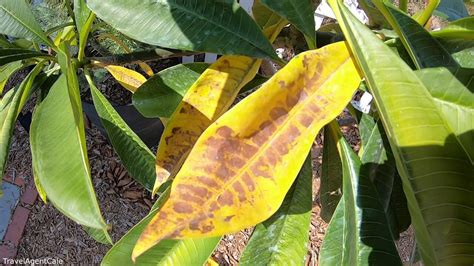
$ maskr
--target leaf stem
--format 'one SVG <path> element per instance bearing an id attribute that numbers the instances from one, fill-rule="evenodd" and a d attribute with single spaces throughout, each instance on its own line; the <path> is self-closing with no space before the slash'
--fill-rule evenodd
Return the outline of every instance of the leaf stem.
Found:
<path id="1" fill-rule="evenodd" d="M 83 65 L 91 64 L 95 61 L 108 65 L 121 65 L 129 63 L 133 63 L 139 61 L 143 61 L 158 60 L 179 57 L 192 55 L 199 54 L 196 52 L 191 52 L 187 51 L 175 50 L 153 49 L 155 50 L 139 51 L 126 54 L 119 54 L 110 56 L 100 57 L 86 57 L 83 61 Z"/>

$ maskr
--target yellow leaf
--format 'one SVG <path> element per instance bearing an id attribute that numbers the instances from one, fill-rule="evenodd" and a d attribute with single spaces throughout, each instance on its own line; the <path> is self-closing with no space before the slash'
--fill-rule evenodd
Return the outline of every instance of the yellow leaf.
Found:
<path id="1" fill-rule="evenodd" d="M 348 103 L 360 82 L 360 78 L 344 43 L 340 42 L 320 49 L 302 53 L 296 57 L 258 90 L 235 106 L 206 129 L 196 143 L 172 184 L 170 196 L 168 200 L 142 233 L 133 252 L 133 257 L 136 257 L 163 239 L 203 238 L 235 232 L 254 225 L 267 219 L 278 209 L 302 165 L 319 130 L 338 115 Z"/>
<path id="2" fill-rule="evenodd" d="M 158 189 L 170 176 L 176 175 L 172 170 L 177 170 L 196 141 L 205 129 L 228 109 L 236 97 L 239 90 L 255 76 L 262 60 L 241 56 L 224 56 L 219 59 L 206 70 L 187 92 L 169 120 L 161 138 L 159 147 L 157 152 L 156 167 L 157 176 L 154 188 L 154 194 Z"/>
<path id="3" fill-rule="evenodd" d="M 128 69 L 124 67 L 112 65 L 108 65 L 103 67 L 108 70 L 111 75 L 125 88 L 133 93 L 145 82 L 146 82 L 146 78 L 138 72 Z"/>
<path id="4" fill-rule="evenodd" d="M 170 118 L 161 138 L 157 153 L 156 162 L 156 179 L 152 194 L 155 194 L 163 183 L 169 179 L 174 177 L 189 152 L 199 137 L 209 125 L 226 112 L 235 99 L 240 89 L 246 84 L 254 78 L 261 64 L 261 60 L 243 56 L 233 56 L 227 55 L 220 58 L 206 70 L 187 92 L 175 111 Z M 272 24 L 272 30 L 266 30 L 265 33 L 273 41 L 287 22 L 281 20 L 276 26 Z"/>

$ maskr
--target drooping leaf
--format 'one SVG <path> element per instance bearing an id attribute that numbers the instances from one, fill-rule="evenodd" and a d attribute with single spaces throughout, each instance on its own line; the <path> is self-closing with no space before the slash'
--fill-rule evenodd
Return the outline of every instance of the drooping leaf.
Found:
<path id="1" fill-rule="evenodd" d="M 474 170 L 468 156 L 459 143 L 427 89 L 408 66 L 398 58 L 368 29 L 359 23 L 338 0 L 330 0 L 332 6 L 354 54 L 374 96 L 397 163 L 397 168 L 402 178 L 404 190 L 406 195 L 420 253 L 426 265 L 434 265 L 446 263 L 455 264 L 473 264 L 474 242 L 471 236 L 474 235 L 474 229 L 471 225 L 474 218 L 473 204 L 474 200 L 473 183 Z"/>
<path id="2" fill-rule="evenodd" d="M 4 93 L 3 92 L 3 90 L 8 80 L 12 75 L 23 67 L 23 65 L 21 62 L 17 61 L 15 61 L 2 66 L 0 66 L 0 94 Z"/>
<path id="3" fill-rule="evenodd" d="M 334 239 L 325 240 L 325 247 L 327 258 L 321 260 L 325 263 L 333 263 L 333 265 L 401 265 L 401 261 L 393 239 L 392 238 L 384 209 L 375 188 L 370 179 L 361 169 L 361 162 L 350 146 L 342 136 L 338 125 L 333 121 L 328 128 L 331 136 L 337 144 L 343 167 L 343 197 L 344 215 L 337 213 L 331 223 L 342 224 L 343 230 L 337 229 L 333 225 L 327 237 L 334 237 Z M 335 250 L 328 251 L 330 248 Z"/>
<path id="4" fill-rule="evenodd" d="M 346 49 L 345 44 L 340 42 L 318 50 L 305 52 L 297 56 L 258 90 L 240 102 L 206 129 L 194 146 L 172 185 L 170 197 L 142 234 L 132 256 L 136 257 L 163 239 L 197 238 L 215 236 L 237 231 L 256 224 L 269 218 L 279 207 L 302 165 L 319 130 L 328 122 L 335 118 L 347 104 L 359 83 L 359 76 Z"/>
<path id="5" fill-rule="evenodd" d="M 224 113 L 231 106 L 240 90 L 255 77 L 262 60 L 241 56 L 222 56 L 203 73 L 187 92 L 167 123 L 165 130 L 162 135 L 157 153 L 156 166 L 157 177 L 154 188 L 154 193 L 158 189 L 163 182 L 174 177 L 189 152 L 198 138 L 206 128 Z M 266 35 L 273 42 L 284 25 L 282 20 L 264 29 Z"/>
<path id="6" fill-rule="evenodd" d="M 104 127 L 115 150 L 119 156 L 123 164 L 132 177 L 139 183 L 143 185 L 147 189 L 151 191 L 153 187 L 155 176 L 155 158 L 153 154 L 143 142 L 132 130 L 120 116 L 114 108 L 95 86 L 89 75 L 86 75 L 94 102 L 94 105 Z"/>
<path id="7" fill-rule="evenodd" d="M 288 192 L 281 206 L 275 214 L 263 223 L 256 226 L 248 244 L 241 257 L 239 264 L 243 265 L 303 265 L 307 252 L 307 244 L 309 237 L 309 228 L 311 219 L 312 201 L 312 171 L 311 156 L 308 156 L 301 170 L 292 187 Z"/>
<path id="8" fill-rule="evenodd" d="M 110 265 L 135 265 L 139 266 L 146 265 L 203 265 L 209 257 L 219 242 L 220 237 L 201 239 L 173 240 L 165 240 L 156 245 L 135 260 L 135 264 L 131 259 L 132 251 L 134 246 L 140 235 L 147 225 L 156 214 L 169 196 L 169 190 L 167 188 L 153 206 L 151 212 L 128 232 L 107 252 L 102 261 L 101 265 L 105 266 Z"/>
<path id="9" fill-rule="evenodd" d="M 449 25 L 441 30 L 431 32 L 432 36 L 439 37 L 455 39 L 467 39 L 474 40 L 474 17 L 470 17 L 464 18 L 450 23 Z"/>
<path id="10" fill-rule="evenodd" d="M 209 66 L 207 63 L 191 63 L 189 64 L 182 64 L 168 68 L 158 73 L 145 82 L 133 95 L 133 104 L 142 115 L 149 118 L 162 117 L 170 117 L 179 104 L 190 87 Z"/>
<path id="11" fill-rule="evenodd" d="M 270 58 L 279 60 L 271 45 L 245 10 L 233 0 L 229 1 L 173 0 L 89 0 L 88 5 L 99 17 L 121 32 L 139 41 L 163 47 L 187 50 L 210 52 L 221 54 L 231 54 Z"/>
<path id="12" fill-rule="evenodd" d="M 311 0 L 282 0 L 278 1 L 268 0 L 261 0 L 261 2 L 294 25 L 298 29 L 310 40 L 310 47 L 315 49 L 316 43 L 316 36 L 314 16 L 314 9 Z"/>
<path id="13" fill-rule="evenodd" d="M 32 12 L 25 0 L 0 0 L 0 33 L 19 38 L 25 38 L 34 41 L 41 42 L 50 46 L 54 47 L 50 39 L 45 35 L 37 21 L 36 22 Z"/>
<path id="14" fill-rule="evenodd" d="M 7 92 L 0 102 L 0 174 L 3 175 L 10 149 L 11 139 L 17 118 L 21 111 L 24 105 L 30 97 L 35 79 L 42 69 L 44 64 L 40 62 L 28 75 L 17 88 L 13 88 Z"/>
<path id="15" fill-rule="evenodd" d="M 112 65 L 108 65 L 103 67 L 108 70 L 111 75 L 125 88 L 131 92 L 134 93 L 140 86 L 146 82 L 146 78 L 142 75 L 139 73 L 135 71 L 121 66 Z"/>
<path id="16" fill-rule="evenodd" d="M 323 157 L 320 182 L 320 195 L 321 211 L 320 216 L 324 221 L 329 222 L 342 196 L 342 166 L 336 144 L 333 139 L 329 134 L 329 130 L 326 125 L 324 132 Z"/>
<path id="17" fill-rule="evenodd" d="M 452 68 L 455 72 L 459 66 L 444 47 L 433 37 L 416 21 L 406 14 L 402 12 L 392 4 L 382 0 L 374 0 L 374 4 L 379 8 L 397 33 L 413 61 L 418 69 L 433 67 L 445 67 Z"/>
<path id="18" fill-rule="evenodd" d="M 46 54 L 29 50 L 14 48 L 7 48 L 3 49 L 0 49 L 0 66 L 13 62 L 25 59 L 37 57 L 50 57 Z"/>
<path id="19" fill-rule="evenodd" d="M 81 134 L 75 121 L 73 105 L 68 92 L 66 78 L 63 74 L 52 87 L 44 100 L 38 104 L 33 115 L 30 134 L 31 148 L 34 168 L 40 184 L 52 204 L 65 215 L 82 225 L 106 231 L 107 227 L 101 215 L 93 189 L 87 155 L 83 146 Z"/>
<path id="20" fill-rule="evenodd" d="M 464 86 L 445 68 L 432 68 L 415 72 L 426 87 L 435 101 L 436 106 L 451 130 L 454 134 L 470 159 L 471 163 L 474 163 L 474 92 L 470 91 Z"/>

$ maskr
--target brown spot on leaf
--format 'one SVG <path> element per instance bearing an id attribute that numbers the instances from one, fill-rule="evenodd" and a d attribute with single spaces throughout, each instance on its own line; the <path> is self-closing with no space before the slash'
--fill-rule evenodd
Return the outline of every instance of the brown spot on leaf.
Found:
<path id="1" fill-rule="evenodd" d="M 296 126 L 292 125 L 290 125 L 290 126 L 287 133 L 288 140 L 290 143 L 296 140 L 300 135 L 300 131 Z"/>
<path id="2" fill-rule="evenodd" d="M 222 180 L 226 180 L 235 174 L 236 173 L 223 164 L 221 164 L 218 168 L 216 172 L 214 173 Z"/>
<path id="3" fill-rule="evenodd" d="M 223 126 L 221 127 L 216 130 L 216 134 L 224 138 L 228 138 L 232 136 L 233 130 L 227 126 Z"/>
<path id="4" fill-rule="evenodd" d="M 176 128 L 172 128 L 172 133 L 174 134 L 178 133 L 181 129 L 181 127 L 174 127 Z"/>
<path id="5" fill-rule="evenodd" d="M 229 215 L 231 216 L 227 216 L 224 220 L 225 222 L 229 222 L 235 215 Z"/>
<path id="6" fill-rule="evenodd" d="M 206 188 L 194 186 L 195 185 L 181 184 L 177 186 L 178 191 L 179 190 L 184 190 L 198 197 L 203 198 L 207 198 L 209 193 L 209 192 Z"/>
<path id="7" fill-rule="evenodd" d="M 212 188 L 218 188 L 219 186 L 219 184 L 214 180 L 208 177 L 202 176 L 201 176 L 196 179 L 200 180 L 198 181 L 205 185 Z"/>
<path id="8" fill-rule="evenodd" d="M 226 190 L 217 198 L 217 202 L 222 206 L 229 205 L 227 206 L 231 206 L 233 203 L 233 197 L 232 193 L 228 190 Z"/>
<path id="9" fill-rule="evenodd" d="M 270 178 L 271 176 L 268 172 L 269 168 L 267 164 L 260 159 L 255 163 L 255 164 L 251 166 L 251 170 L 255 176 L 263 177 L 266 178 Z"/>
<path id="10" fill-rule="evenodd" d="M 286 84 L 285 85 L 285 81 L 281 80 L 278 82 L 281 88 L 285 88 Z"/>
<path id="11" fill-rule="evenodd" d="M 278 158 L 276 152 L 272 147 L 266 154 L 266 158 L 267 158 L 269 164 L 272 165 L 276 165 L 278 161 Z"/>
<path id="12" fill-rule="evenodd" d="M 252 145 L 245 143 L 241 143 L 241 147 L 240 145 L 238 152 L 244 155 L 244 157 L 249 158 L 253 156 L 258 150 L 258 148 Z"/>
<path id="13" fill-rule="evenodd" d="M 247 187 L 249 191 L 254 191 L 255 189 L 255 184 L 252 179 L 250 175 L 247 173 L 245 173 L 242 177 L 243 180 Z"/>
<path id="14" fill-rule="evenodd" d="M 205 225 L 204 227 L 203 225 L 202 233 L 206 233 L 211 231 L 215 228 L 214 227 L 213 225 Z"/>
<path id="15" fill-rule="evenodd" d="M 282 154 L 282 156 L 287 154 L 289 150 L 286 144 L 286 142 L 282 142 L 284 141 L 280 142 L 276 145 L 276 149 L 281 156 Z"/>
<path id="16" fill-rule="evenodd" d="M 240 202 L 244 202 L 246 198 L 245 191 L 243 187 L 240 182 L 237 181 L 232 185 L 235 190 L 236 192 L 237 190 L 239 200 Z"/>
<path id="17" fill-rule="evenodd" d="M 186 201 L 189 202 L 200 204 L 204 203 L 205 200 L 203 198 L 197 197 L 194 195 L 186 193 L 181 196 L 181 199 Z"/>
<path id="18" fill-rule="evenodd" d="M 270 112 L 270 118 L 271 116 L 272 120 L 276 120 L 280 117 L 287 115 L 287 110 L 281 107 L 274 107 Z"/>
<path id="19" fill-rule="evenodd" d="M 286 98 L 286 105 L 290 108 L 295 106 L 298 102 L 298 97 L 293 94 L 294 93 L 289 93 Z"/>
<path id="20" fill-rule="evenodd" d="M 182 202 L 178 202 L 174 204 L 173 209 L 175 212 L 180 213 L 192 213 L 193 211 L 193 207 L 186 203 Z"/>
<path id="21" fill-rule="evenodd" d="M 308 105 L 309 110 L 314 113 L 316 114 L 321 112 L 321 110 L 317 104 L 318 103 L 312 102 L 311 101 Z"/>
<path id="22" fill-rule="evenodd" d="M 230 165 L 234 168 L 240 168 L 244 166 L 245 165 L 245 161 L 242 159 L 236 156 L 234 156 L 234 157 L 230 159 Z"/>
<path id="23" fill-rule="evenodd" d="M 219 208 L 216 202 L 212 202 L 210 205 L 210 209 L 208 209 L 212 212 L 213 212 L 219 209 Z"/>
<path id="24" fill-rule="evenodd" d="M 309 127 L 313 121 L 313 118 L 309 115 L 304 113 L 302 114 L 301 115 L 299 120 L 301 124 L 305 127 Z"/>

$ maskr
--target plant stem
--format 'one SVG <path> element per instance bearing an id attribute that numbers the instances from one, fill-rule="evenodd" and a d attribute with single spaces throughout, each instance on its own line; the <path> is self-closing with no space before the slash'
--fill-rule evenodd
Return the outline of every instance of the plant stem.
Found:
<path id="1" fill-rule="evenodd" d="M 407 12 L 407 2 L 409 1 L 405 0 L 399 0 L 399 9 L 405 12 Z"/>
<path id="2" fill-rule="evenodd" d="M 134 62 L 141 61 L 145 61 L 165 59 L 186 56 L 197 54 L 197 52 L 193 52 L 177 50 L 173 50 L 155 49 L 156 50 L 141 51 L 125 54 L 119 54 L 111 56 L 101 57 L 86 57 L 84 60 L 84 64 L 88 64 L 94 61 L 98 61 L 103 64 L 117 65 L 121 65 Z"/>

